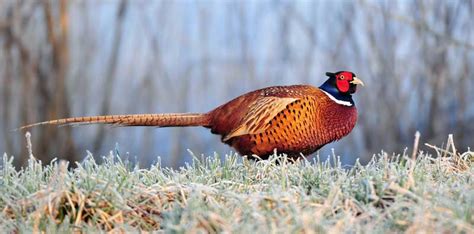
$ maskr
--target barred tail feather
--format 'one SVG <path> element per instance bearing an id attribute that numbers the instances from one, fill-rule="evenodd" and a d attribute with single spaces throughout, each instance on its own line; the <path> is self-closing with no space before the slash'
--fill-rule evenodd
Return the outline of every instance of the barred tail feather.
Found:
<path id="1" fill-rule="evenodd" d="M 144 114 L 122 115 L 91 116 L 87 117 L 76 117 L 53 120 L 31 124 L 20 127 L 19 130 L 23 130 L 42 125 L 54 125 L 99 124 L 110 124 L 120 126 L 151 126 L 162 127 L 185 126 L 201 126 L 208 127 L 210 124 L 210 119 L 208 114 L 192 113 L 168 113 L 166 114 Z"/>

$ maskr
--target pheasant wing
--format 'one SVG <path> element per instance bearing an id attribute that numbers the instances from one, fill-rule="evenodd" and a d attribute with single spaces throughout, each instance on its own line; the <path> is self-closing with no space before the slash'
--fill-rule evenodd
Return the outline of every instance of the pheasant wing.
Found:
<path id="1" fill-rule="evenodd" d="M 246 114 L 239 124 L 228 134 L 223 138 L 224 142 L 234 137 L 243 135 L 252 134 L 257 134 L 265 131 L 269 127 L 268 123 L 279 113 L 283 111 L 289 104 L 299 99 L 300 98 L 278 97 L 271 96 L 259 98 L 250 104 L 248 112 Z"/>

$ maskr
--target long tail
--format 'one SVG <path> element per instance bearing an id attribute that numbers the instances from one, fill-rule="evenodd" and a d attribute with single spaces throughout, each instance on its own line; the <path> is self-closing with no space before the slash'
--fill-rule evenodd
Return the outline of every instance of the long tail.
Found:
<path id="1" fill-rule="evenodd" d="M 151 126 L 162 127 L 185 126 L 203 126 L 207 127 L 210 126 L 210 119 L 208 114 L 190 113 L 168 113 L 166 114 L 144 114 L 122 115 L 91 116 L 87 117 L 76 117 L 53 120 L 26 125 L 19 128 L 18 130 L 22 130 L 43 125 L 60 125 L 93 124 L 110 124 L 120 126 Z"/>

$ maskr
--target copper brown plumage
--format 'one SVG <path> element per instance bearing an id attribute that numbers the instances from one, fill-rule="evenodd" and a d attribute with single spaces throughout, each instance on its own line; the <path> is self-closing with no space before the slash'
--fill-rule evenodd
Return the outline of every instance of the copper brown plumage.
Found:
<path id="1" fill-rule="evenodd" d="M 330 78 L 318 88 L 308 85 L 280 86 L 269 87 L 244 94 L 207 113 L 150 114 L 128 115 L 116 115 L 69 118 L 49 121 L 24 126 L 20 129 L 24 129 L 40 125 L 59 125 L 82 124 L 112 124 L 122 126 L 150 126 L 165 127 L 188 126 L 203 126 L 211 129 L 212 133 L 221 135 L 223 142 L 232 146 L 242 155 L 257 155 L 264 160 L 276 150 L 291 156 L 307 155 L 312 153 L 326 144 L 346 136 L 354 128 L 357 118 L 357 111 L 351 96 L 356 90 L 356 86 L 363 83 L 351 72 L 342 71 L 334 73 L 326 73 Z"/>

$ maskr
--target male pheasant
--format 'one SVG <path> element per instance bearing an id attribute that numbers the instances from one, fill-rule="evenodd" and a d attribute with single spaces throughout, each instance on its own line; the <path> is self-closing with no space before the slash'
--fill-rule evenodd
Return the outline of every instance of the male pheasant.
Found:
<path id="1" fill-rule="evenodd" d="M 351 95 L 356 92 L 356 86 L 364 84 L 353 72 L 341 71 L 335 73 L 326 72 L 328 79 L 318 88 L 308 85 L 278 86 L 265 88 L 250 92 L 236 98 L 227 103 L 222 105 L 207 113 L 186 113 L 115 115 L 83 117 L 77 117 L 54 120 L 27 125 L 19 129 L 25 129 L 40 125 L 102 124 L 111 124 L 121 126 L 144 126 L 165 127 L 188 126 L 202 126 L 211 129 L 212 133 L 221 135 L 223 142 L 233 147 L 242 155 L 257 155 L 264 160 L 276 150 L 281 153 L 285 153 L 292 157 L 311 154 L 326 144 L 340 139 L 350 133 L 356 124 L 357 116 L 357 111 Z"/>

